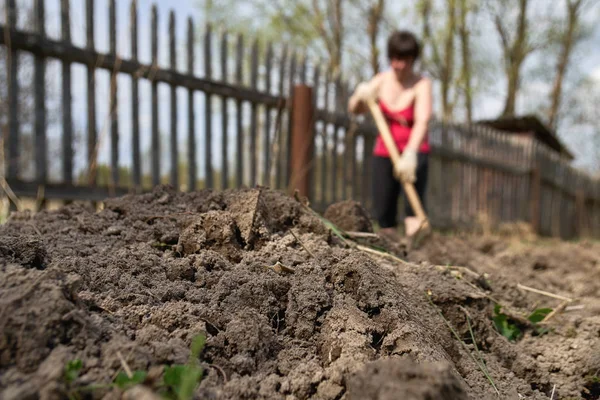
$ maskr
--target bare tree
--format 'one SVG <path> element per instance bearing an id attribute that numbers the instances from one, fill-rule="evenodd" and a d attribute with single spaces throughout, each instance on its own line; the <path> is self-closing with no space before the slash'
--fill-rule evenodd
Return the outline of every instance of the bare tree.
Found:
<path id="1" fill-rule="evenodd" d="M 379 71 L 379 62 L 380 52 L 377 45 L 377 41 L 381 28 L 381 24 L 385 10 L 385 0 L 375 0 L 370 6 L 368 12 L 368 18 L 367 33 L 369 38 L 370 50 L 370 62 L 373 75 L 377 74 Z"/>
<path id="2" fill-rule="evenodd" d="M 455 36 L 457 23 L 456 16 L 456 0 L 445 0 L 446 23 L 441 33 L 432 32 L 431 23 L 433 11 L 433 4 L 432 0 L 421 0 L 420 7 L 423 24 L 423 41 L 425 46 L 430 46 L 432 53 L 431 60 L 425 60 L 426 67 L 432 71 L 436 77 L 440 80 L 441 88 L 442 114 L 444 119 L 452 119 L 456 100 L 451 99 L 451 91 L 454 86 L 455 72 Z M 439 43 L 443 44 L 443 53 L 440 51 Z M 436 37 L 441 37 L 438 44 Z"/>
<path id="3" fill-rule="evenodd" d="M 458 32 L 460 37 L 462 61 L 461 80 L 465 98 L 465 105 L 467 122 L 471 124 L 473 117 L 472 115 L 473 111 L 472 98 L 473 94 L 471 72 L 471 60 L 470 37 L 471 33 L 467 24 L 467 18 L 470 12 L 469 4 L 467 0 L 459 0 L 459 13 Z"/>
<path id="4" fill-rule="evenodd" d="M 559 38 L 560 46 L 556 68 L 556 74 L 553 85 L 551 95 L 551 104 L 548 116 L 548 123 L 555 129 L 558 125 L 559 113 L 563 92 L 563 84 L 568 67 L 570 62 L 573 49 L 577 42 L 584 37 L 580 29 L 580 15 L 585 5 L 592 3 L 587 3 L 583 0 L 565 0 L 567 12 L 566 21 L 566 29 L 561 33 Z"/>

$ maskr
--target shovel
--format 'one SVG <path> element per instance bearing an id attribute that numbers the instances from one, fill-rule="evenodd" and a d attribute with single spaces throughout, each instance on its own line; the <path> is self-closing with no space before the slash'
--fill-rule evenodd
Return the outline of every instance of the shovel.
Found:
<path id="1" fill-rule="evenodd" d="M 405 193 L 408 198 L 409 202 L 417 217 L 421 222 L 420 227 L 414 235 L 411 247 L 415 245 L 430 232 L 430 225 L 427 216 L 424 211 L 421 201 L 412 183 L 401 181 Z M 381 134 L 385 145 L 390 155 L 393 165 L 400 159 L 400 154 L 393 139 L 387 123 L 380 109 L 377 105 L 374 99 L 370 98 L 366 102 L 375 121 L 377 127 Z"/>

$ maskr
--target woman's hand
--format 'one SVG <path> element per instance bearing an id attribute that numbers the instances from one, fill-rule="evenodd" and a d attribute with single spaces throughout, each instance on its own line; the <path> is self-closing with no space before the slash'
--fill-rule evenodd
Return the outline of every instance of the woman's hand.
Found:
<path id="1" fill-rule="evenodd" d="M 362 82 L 357 85 L 354 95 L 356 96 L 356 98 L 364 102 L 371 100 L 376 101 L 378 96 L 376 84 L 375 86 L 372 82 Z"/>
<path id="2" fill-rule="evenodd" d="M 359 83 L 356 88 L 353 94 L 349 100 L 348 109 L 349 112 L 355 114 L 361 114 L 367 112 L 368 108 L 366 104 L 367 100 L 371 99 L 375 102 L 379 95 L 379 86 L 382 78 L 381 74 L 377 75 L 369 81 Z"/>
<path id="3" fill-rule="evenodd" d="M 416 181 L 417 154 L 414 150 L 405 149 L 400 158 L 394 165 L 394 173 L 395 177 L 403 182 L 408 182 L 412 183 Z"/>

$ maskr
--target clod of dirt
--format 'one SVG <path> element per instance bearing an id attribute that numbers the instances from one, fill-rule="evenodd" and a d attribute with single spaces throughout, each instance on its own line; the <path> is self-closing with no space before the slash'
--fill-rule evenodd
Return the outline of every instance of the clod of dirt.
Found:
<path id="1" fill-rule="evenodd" d="M 235 222 L 240 234 L 240 236 L 244 244 L 251 245 L 257 237 L 260 232 L 256 225 L 259 220 L 265 225 L 265 207 L 262 198 L 260 189 L 246 190 L 227 192 L 225 198 L 227 205 L 227 211 L 230 212 Z M 263 230 L 268 227 L 262 226 Z"/>
<path id="2" fill-rule="evenodd" d="M 61 272 L 48 270 L 43 272 L 32 270 L 24 274 L 22 269 L 9 267 L 0 280 L 0 333 L 0 369 L 15 365 L 23 372 L 34 372 L 54 348 L 62 344 L 71 343 L 86 324 L 87 318 L 75 303 L 74 293 L 78 290 L 79 280 L 76 276 L 69 276 Z"/>
<path id="3" fill-rule="evenodd" d="M 243 246 L 242 240 L 239 230 L 230 212 L 221 211 L 211 211 L 199 215 L 188 227 L 184 229 L 179 238 L 178 247 L 184 255 L 197 253 L 201 251 L 210 249 L 215 251 L 230 258 L 235 259 Z"/>
<path id="4" fill-rule="evenodd" d="M 428 363 L 418 364 L 407 359 L 382 359 L 367 364 L 364 369 L 352 375 L 348 380 L 348 400 L 392 400 L 396 399 L 413 400 L 468 400 L 467 394 L 462 382 L 453 374 L 449 365 L 441 363 Z"/>
<path id="5" fill-rule="evenodd" d="M 348 200 L 331 204 L 326 210 L 323 216 L 344 231 L 355 232 L 373 232 L 373 229 L 368 212 L 364 208 L 359 202 Z"/>
<path id="6" fill-rule="evenodd" d="M 21 236 L 19 237 L 11 236 L 0 237 L 0 264 L 7 262 L 12 263 L 17 263 L 26 268 L 45 269 L 48 263 L 48 255 L 44 244 L 42 240 L 36 237 L 30 236 Z"/>

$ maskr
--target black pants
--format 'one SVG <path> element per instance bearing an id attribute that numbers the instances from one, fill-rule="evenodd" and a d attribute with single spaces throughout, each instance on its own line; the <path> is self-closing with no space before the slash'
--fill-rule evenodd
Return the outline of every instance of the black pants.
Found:
<path id="1" fill-rule="evenodd" d="M 373 215 L 381 228 L 397 227 L 397 211 L 398 199 L 401 191 L 403 192 L 401 182 L 394 177 L 393 166 L 390 158 L 385 157 L 373 156 L 373 175 L 372 179 L 373 191 Z M 425 199 L 428 171 L 428 155 L 423 153 L 418 153 L 417 162 L 415 189 L 417 191 L 425 210 Z M 408 200 L 406 198 L 405 205 L 405 212 L 406 216 L 416 216 Z"/>

